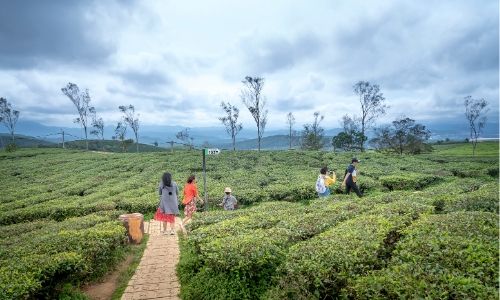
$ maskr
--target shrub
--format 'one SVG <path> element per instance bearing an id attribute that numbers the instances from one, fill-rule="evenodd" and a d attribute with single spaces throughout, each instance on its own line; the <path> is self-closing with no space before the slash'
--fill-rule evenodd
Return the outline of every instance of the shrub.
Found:
<path id="1" fill-rule="evenodd" d="M 427 175 L 415 173 L 406 173 L 408 174 L 393 175 L 383 176 L 379 178 L 383 186 L 387 188 L 391 191 L 396 190 L 409 190 L 411 189 L 416 190 L 420 190 L 429 185 L 435 183 L 439 181 L 439 177 L 432 175 Z"/>
<path id="2" fill-rule="evenodd" d="M 482 212 L 459 212 L 441 215 L 430 215 L 422 218 L 403 232 L 404 237 L 397 245 L 387 269 L 372 271 L 365 276 L 361 274 L 344 290 L 344 297 L 363 299 L 384 299 L 409 298 L 442 299 L 495 299 L 498 295 L 498 215 Z"/>
<path id="3" fill-rule="evenodd" d="M 300 243 L 291 247 L 285 262 L 279 268 L 280 274 L 277 287 L 268 292 L 267 296 L 272 299 L 313 299 L 336 298 L 340 296 L 340 291 L 346 284 L 348 279 L 357 274 L 361 274 L 380 266 L 379 253 L 383 252 L 384 242 L 391 233 L 398 231 L 401 227 L 399 219 L 368 215 L 359 217 L 345 222 L 307 241 Z"/>
<path id="4" fill-rule="evenodd" d="M 486 211 L 495 213 L 499 214 L 499 203 L 498 184 L 489 184 L 482 187 L 478 190 L 470 193 L 466 193 L 455 196 L 448 197 L 444 197 L 441 199 L 446 199 L 444 202 L 443 212 L 464 211 Z"/>

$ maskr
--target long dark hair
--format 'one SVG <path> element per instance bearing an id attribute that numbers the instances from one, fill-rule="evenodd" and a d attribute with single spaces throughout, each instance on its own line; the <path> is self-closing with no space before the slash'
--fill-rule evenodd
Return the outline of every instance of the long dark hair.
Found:
<path id="1" fill-rule="evenodd" d="M 165 187 L 166 186 L 171 187 L 172 185 L 172 177 L 170 173 L 166 172 L 165 172 L 162 177 L 162 181 Z"/>
<path id="2" fill-rule="evenodd" d="M 189 184 L 192 183 L 195 179 L 195 175 L 190 175 L 187 180 L 188 185 Z"/>

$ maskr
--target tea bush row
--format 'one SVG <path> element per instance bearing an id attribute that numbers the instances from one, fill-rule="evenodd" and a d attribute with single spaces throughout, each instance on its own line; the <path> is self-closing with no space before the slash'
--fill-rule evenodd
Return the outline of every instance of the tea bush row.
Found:
<path id="1" fill-rule="evenodd" d="M 2 231 L 5 237 L 0 244 L 0 299 L 50 298 L 57 297 L 54 293 L 56 289 L 66 282 L 80 282 L 101 276 L 115 263 L 122 253 L 126 240 L 125 229 L 119 222 L 110 220 L 115 220 L 119 212 L 94 214 L 79 218 L 73 218 L 61 222 L 47 221 L 41 221 L 46 226 L 33 225 L 29 223 L 24 224 L 27 228 L 23 233 L 21 229 L 23 224 L 18 224 L 7 226 Z"/>
<path id="2" fill-rule="evenodd" d="M 359 274 L 345 290 L 346 295 L 351 298 L 360 299 L 405 299 L 411 298 L 428 299 L 496 299 L 498 295 L 498 246 L 498 215 L 485 212 L 458 212 L 442 215 L 428 215 L 419 220 L 403 231 L 403 237 L 396 247 L 387 268 L 372 271 L 367 275 Z"/>
<path id="3" fill-rule="evenodd" d="M 205 214 L 210 221 L 201 227 L 199 220 L 192 228 L 189 237 L 181 241 L 181 258 L 178 268 L 182 297 L 188 299 L 255 299 L 263 296 L 276 283 L 271 280 L 283 263 L 289 261 L 289 251 L 296 245 L 306 244 L 315 240 L 326 240 L 322 233 L 343 226 L 352 227 L 360 217 L 372 219 L 377 217 L 385 218 L 384 214 L 377 216 L 382 211 L 390 218 L 398 218 L 400 226 L 405 226 L 420 214 L 432 211 L 432 207 L 416 203 L 380 204 L 368 201 L 352 202 L 339 199 L 335 202 L 319 200 L 312 201 L 309 205 L 276 203 L 267 203 L 251 208 L 244 214 L 230 214 L 227 219 L 221 218 L 220 212 Z M 228 286 L 238 286 L 238 291 L 228 291 Z M 385 206 L 385 209 L 377 210 L 378 205 Z M 361 222 L 360 228 L 365 228 L 367 224 Z M 311 249 L 319 249 L 315 244 Z M 310 257 L 309 251 L 304 257 Z M 212 279 L 217 277 L 217 283 Z M 356 243 L 354 238 L 351 242 Z"/>

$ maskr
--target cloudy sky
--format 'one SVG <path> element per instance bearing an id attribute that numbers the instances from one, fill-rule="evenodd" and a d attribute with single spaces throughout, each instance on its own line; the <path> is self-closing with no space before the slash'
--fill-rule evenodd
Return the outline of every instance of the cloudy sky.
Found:
<path id="1" fill-rule="evenodd" d="M 498 121 L 499 77 L 499 1 L 399 1 L 322 1 L 318 0 L 234 1 L 136 1 L 0 0 L 0 94 L 21 111 L 21 119 L 40 122 L 47 125 L 71 126 L 77 110 L 61 90 L 69 81 L 89 89 L 93 104 L 107 125 L 116 124 L 120 117 L 118 106 L 132 104 L 140 114 L 143 125 L 177 125 L 189 127 L 222 126 L 217 118 L 222 112 L 219 103 L 227 100 L 241 109 L 240 118 L 247 129 L 256 125 L 240 99 L 241 81 L 247 75 L 265 77 L 264 93 L 269 111 L 268 129 L 285 128 L 286 113 L 293 112 L 299 125 L 312 122 L 314 111 L 320 111 L 325 117 L 323 127 L 338 127 L 343 114 L 359 114 L 359 103 L 352 90 L 353 84 L 361 79 L 379 84 L 390 108 L 380 122 L 388 122 L 404 114 L 423 123 L 439 120 L 451 122 L 464 119 L 463 97 L 486 98 L 490 104 L 489 119 Z"/>

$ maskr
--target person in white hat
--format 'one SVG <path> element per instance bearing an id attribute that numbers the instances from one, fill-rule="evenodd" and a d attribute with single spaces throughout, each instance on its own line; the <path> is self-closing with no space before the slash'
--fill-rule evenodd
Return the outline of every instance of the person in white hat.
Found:
<path id="1" fill-rule="evenodd" d="M 237 202 L 236 198 L 232 195 L 230 194 L 232 193 L 231 188 L 227 187 L 226 187 L 224 191 L 225 195 L 224 196 L 221 204 L 219 205 L 223 206 L 224 210 L 234 210 L 237 204 Z"/>

